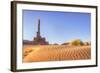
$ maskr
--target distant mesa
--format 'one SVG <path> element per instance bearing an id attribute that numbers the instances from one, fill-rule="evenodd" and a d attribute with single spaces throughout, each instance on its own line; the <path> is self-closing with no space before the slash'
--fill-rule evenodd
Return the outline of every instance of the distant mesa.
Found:
<path id="1" fill-rule="evenodd" d="M 36 37 L 33 38 L 33 41 L 24 40 L 23 43 L 23 44 L 34 45 L 49 45 L 49 44 L 44 37 L 41 37 L 40 32 L 40 18 L 38 21 L 38 29 Z"/>
<path id="2" fill-rule="evenodd" d="M 74 46 L 82 46 L 87 45 L 91 45 L 91 42 L 84 42 L 79 39 L 75 39 L 77 40 L 74 40 L 70 43 Z"/>
<path id="3" fill-rule="evenodd" d="M 84 42 L 84 45 L 91 45 L 91 42 Z"/>
<path id="4" fill-rule="evenodd" d="M 67 43 L 63 43 L 60 45 L 69 45 L 71 43 L 68 42 Z"/>
<path id="5" fill-rule="evenodd" d="M 75 39 L 77 40 L 74 40 L 70 43 L 74 46 L 81 46 L 85 44 L 79 39 Z"/>
<path id="6" fill-rule="evenodd" d="M 55 43 L 52 45 L 58 45 L 60 44 Z"/>
<path id="7" fill-rule="evenodd" d="M 60 45 L 62 45 L 75 46 L 82 46 L 87 45 L 91 45 L 91 42 L 84 42 L 79 39 L 76 39 L 70 42 L 67 42 Z"/>
<path id="8" fill-rule="evenodd" d="M 23 40 L 23 44 L 32 45 L 33 43 L 33 41 L 25 40 Z"/>

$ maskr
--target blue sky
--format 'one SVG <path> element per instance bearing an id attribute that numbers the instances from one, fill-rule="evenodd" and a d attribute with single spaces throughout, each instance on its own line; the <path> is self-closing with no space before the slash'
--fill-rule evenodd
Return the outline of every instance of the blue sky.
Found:
<path id="1" fill-rule="evenodd" d="M 55 43 L 61 44 L 62 43 L 70 41 L 76 39 L 81 39 L 83 41 L 90 41 L 91 39 L 91 15 L 90 13 L 86 13 L 72 12 L 59 12 L 43 11 L 27 10 L 23 10 L 23 39 L 26 40 L 33 40 L 34 36 L 35 38 L 36 36 L 37 29 L 38 19 L 40 19 L 41 31 L 41 36 L 46 38 L 47 41 L 52 44 Z"/>

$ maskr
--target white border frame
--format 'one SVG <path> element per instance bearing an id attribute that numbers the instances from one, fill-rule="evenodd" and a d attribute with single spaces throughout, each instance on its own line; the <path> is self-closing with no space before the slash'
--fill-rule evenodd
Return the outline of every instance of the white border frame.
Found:
<path id="1" fill-rule="evenodd" d="M 87 65 L 85 66 L 90 65 L 96 65 L 96 36 L 93 34 L 96 34 L 96 27 L 95 23 L 96 25 L 96 19 L 95 21 L 96 17 L 96 8 L 92 8 L 78 7 L 73 7 L 69 6 L 71 7 L 67 6 L 69 7 L 65 6 L 56 6 L 42 5 L 38 5 L 34 4 L 36 5 L 32 4 L 34 5 L 30 4 L 17 4 L 17 25 L 16 23 L 17 27 L 17 49 L 16 47 L 17 55 L 17 69 L 30 69 L 34 68 L 32 69 L 41 68 L 47 68 L 58 67 L 62 67 L 77 66 L 81 66 L 85 65 L 83 66 Z M 31 63 L 22 63 L 22 48 L 21 50 L 22 46 L 22 9 L 37 10 L 53 11 L 57 11 L 68 12 L 78 12 L 91 13 L 91 50 L 92 48 L 91 53 L 91 60 L 78 60 L 76 61 L 77 60 L 73 61 L 55 61 L 51 62 L 53 61 L 45 62 L 39 62 L 35 63 L 37 62 Z"/>

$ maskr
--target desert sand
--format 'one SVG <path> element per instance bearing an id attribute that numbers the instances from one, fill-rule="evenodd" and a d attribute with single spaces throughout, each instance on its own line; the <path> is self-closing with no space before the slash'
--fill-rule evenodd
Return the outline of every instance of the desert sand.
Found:
<path id="1" fill-rule="evenodd" d="M 30 45 L 24 45 L 23 48 L 23 62 L 26 62 L 24 63 L 28 62 L 32 62 L 47 61 L 55 61 L 70 60 L 80 60 L 91 59 L 91 46 L 90 45 L 86 46 L 73 46 L 59 45 L 40 45 L 36 46 L 32 45 L 34 46 Z"/>

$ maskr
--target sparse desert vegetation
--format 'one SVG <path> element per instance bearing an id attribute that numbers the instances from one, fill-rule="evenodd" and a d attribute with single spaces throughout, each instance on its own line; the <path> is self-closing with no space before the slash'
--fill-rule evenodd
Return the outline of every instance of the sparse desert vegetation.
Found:
<path id="1" fill-rule="evenodd" d="M 23 48 L 23 62 L 32 62 L 47 61 L 54 61 L 69 60 L 80 60 L 87 59 L 91 59 L 91 46 L 89 45 L 78 46 L 74 46 L 60 45 L 36 45 L 38 46 L 32 45 L 24 45 Z"/>

